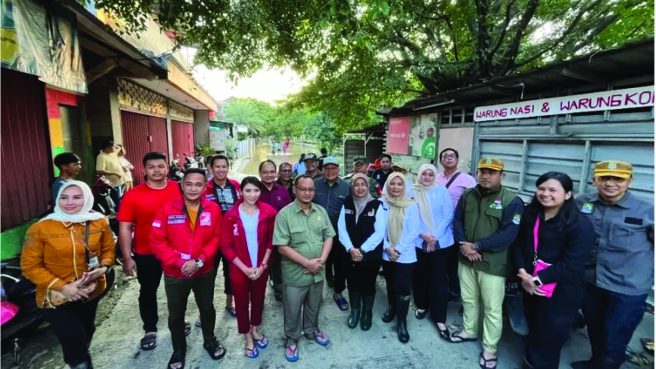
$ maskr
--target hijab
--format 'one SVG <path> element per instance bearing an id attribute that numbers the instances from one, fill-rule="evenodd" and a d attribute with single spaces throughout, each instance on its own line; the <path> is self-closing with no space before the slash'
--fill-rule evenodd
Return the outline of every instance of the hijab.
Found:
<path id="1" fill-rule="evenodd" d="M 354 203 L 356 212 L 355 217 L 356 225 L 360 215 L 368 203 L 375 199 L 371 195 L 368 189 L 365 196 L 359 198 L 355 196 L 353 188 L 354 183 L 358 179 L 363 179 L 368 187 L 369 182 L 367 176 L 361 173 L 355 173 L 351 179 L 352 188 L 351 193 Z"/>
<path id="2" fill-rule="evenodd" d="M 420 216 L 431 232 L 433 229 L 433 221 L 432 217 L 431 206 L 428 195 L 429 191 L 437 186 L 436 181 L 438 172 L 435 166 L 431 164 L 422 164 L 419 168 L 417 177 L 413 186 L 415 198 L 420 212 Z M 434 175 L 434 179 L 433 183 L 427 186 L 423 185 L 421 179 L 423 172 L 430 169 Z"/>
<path id="3" fill-rule="evenodd" d="M 390 182 L 395 178 L 400 178 L 405 186 L 406 177 L 402 173 L 396 172 L 392 172 L 388 177 L 385 183 L 386 188 L 383 194 L 383 197 L 390 207 L 390 214 L 388 218 L 387 231 L 389 240 L 394 248 L 400 239 L 403 229 L 403 221 L 405 216 L 406 208 L 415 203 L 415 202 L 408 197 L 405 189 L 399 197 L 393 197 L 388 193 Z"/>
<path id="4" fill-rule="evenodd" d="M 69 180 L 63 184 L 58 193 L 55 203 L 54 212 L 46 216 L 41 220 L 54 220 L 62 222 L 75 223 L 84 223 L 84 222 L 97 220 L 105 218 L 105 215 L 92 210 L 94 199 L 90 188 L 86 183 L 76 180 Z M 59 201 L 65 189 L 72 186 L 78 186 L 82 191 L 84 199 L 84 203 L 80 211 L 74 214 L 69 214 L 64 212 L 59 205 Z"/>

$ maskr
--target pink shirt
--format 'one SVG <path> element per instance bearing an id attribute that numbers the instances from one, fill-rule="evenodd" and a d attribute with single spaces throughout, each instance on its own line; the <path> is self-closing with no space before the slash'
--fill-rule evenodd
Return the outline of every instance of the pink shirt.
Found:
<path id="1" fill-rule="evenodd" d="M 455 173 L 460 173 L 456 179 L 451 183 L 447 190 L 452 200 L 453 204 L 453 209 L 455 210 L 459 199 L 463 193 L 467 188 L 471 188 L 476 186 L 476 180 L 470 175 L 466 173 L 462 172 L 456 172 L 450 177 L 446 177 L 443 171 L 437 175 L 436 183 L 446 186 L 447 183 Z"/>

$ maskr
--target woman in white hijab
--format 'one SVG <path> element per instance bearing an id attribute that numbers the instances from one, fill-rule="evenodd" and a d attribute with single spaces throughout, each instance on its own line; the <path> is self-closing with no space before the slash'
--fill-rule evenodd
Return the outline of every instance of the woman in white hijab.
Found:
<path id="1" fill-rule="evenodd" d="M 417 204 L 406 195 L 405 175 L 395 172 L 389 175 L 385 184 L 385 191 L 382 198 L 383 208 L 388 210 L 386 235 L 384 239 L 383 268 L 387 288 L 389 308 L 382 318 L 384 322 L 391 322 L 396 316 L 397 320 L 397 334 L 400 342 L 405 343 L 409 341 L 406 319 L 410 301 L 411 293 L 413 266 L 416 262 L 416 245 L 422 240 L 418 237 L 421 232 L 420 222 L 418 222 L 419 212 Z"/>
<path id="2" fill-rule="evenodd" d="M 21 257 L 21 266 L 24 276 L 36 285 L 36 302 L 38 307 L 43 309 L 44 317 L 51 325 L 61 344 L 65 363 L 76 369 L 92 368 L 89 348 L 95 328 L 95 318 L 99 295 L 104 291 L 106 283 L 105 274 L 114 262 L 115 253 L 113 236 L 107 219 L 102 214 L 92 211 L 93 197 L 90 188 L 83 182 L 74 180 L 66 182 L 60 189 L 55 204 L 54 212 L 33 225 L 27 231 Z"/>
<path id="3" fill-rule="evenodd" d="M 453 211 L 452 204 L 449 194 L 445 187 L 436 183 L 438 171 L 432 164 L 424 164 L 419 168 L 418 173 L 414 186 L 408 191 L 408 195 L 416 200 L 418 206 L 422 228 L 420 235 L 422 241 L 417 246 L 417 262 L 413 275 L 413 295 L 416 308 L 415 315 L 417 319 L 423 319 L 429 308 L 431 319 L 436 326 L 440 336 L 450 342 L 450 333 L 446 325 L 446 317 L 448 298 L 447 264 L 450 249 L 454 244 L 452 228 Z"/>
<path id="4" fill-rule="evenodd" d="M 360 320 L 361 329 L 365 331 L 371 329 L 372 319 L 372 309 L 375 296 L 376 280 L 382 261 L 383 240 L 386 228 L 386 213 L 381 206 L 381 202 L 370 195 L 368 177 L 361 173 L 355 173 L 351 179 L 352 184 L 351 193 L 344 201 L 338 220 L 338 233 L 340 242 L 349 254 L 350 260 L 347 270 L 347 280 L 351 313 L 346 325 L 353 330 Z"/>

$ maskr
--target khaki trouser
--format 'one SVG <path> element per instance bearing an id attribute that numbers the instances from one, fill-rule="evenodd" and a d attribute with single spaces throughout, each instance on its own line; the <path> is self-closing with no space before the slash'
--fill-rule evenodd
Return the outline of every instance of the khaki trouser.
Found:
<path id="1" fill-rule="evenodd" d="M 323 283 L 325 282 L 321 281 L 311 285 L 300 287 L 283 285 L 284 328 L 286 337 L 294 341 L 298 341 L 302 334 L 311 336 L 314 332 L 319 330 L 318 321 L 319 309 L 322 301 Z"/>
<path id="2" fill-rule="evenodd" d="M 502 307 L 505 294 L 505 277 L 498 276 L 479 271 L 463 263 L 459 263 L 459 268 L 458 272 L 460 281 L 461 291 L 461 295 L 463 306 L 463 318 L 464 332 L 469 336 L 479 336 L 479 324 L 481 309 L 483 314 L 483 325 L 482 344 L 484 351 L 491 353 L 496 353 L 498 342 L 502 334 Z"/>

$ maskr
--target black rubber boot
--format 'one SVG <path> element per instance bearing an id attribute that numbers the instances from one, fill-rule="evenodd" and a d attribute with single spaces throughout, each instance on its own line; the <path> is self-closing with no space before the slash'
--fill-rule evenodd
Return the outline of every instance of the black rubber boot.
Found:
<path id="1" fill-rule="evenodd" d="M 388 323 L 394 320 L 396 316 L 396 309 L 394 305 L 389 305 L 388 310 L 383 314 L 382 318 L 383 322 Z"/>
<path id="2" fill-rule="evenodd" d="M 397 301 L 397 305 L 396 309 L 397 313 L 397 332 L 399 341 L 403 343 L 407 343 L 410 337 L 407 328 L 407 324 L 406 319 L 409 307 L 410 299 L 410 295 L 406 295 L 404 296 L 398 296 Z"/>
<path id="3" fill-rule="evenodd" d="M 361 297 L 363 302 L 362 304 L 361 323 L 360 321 L 361 326 L 361 330 L 366 331 L 370 329 L 372 325 L 372 312 L 374 301 L 375 295 L 365 295 Z"/>
<path id="4" fill-rule="evenodd" d="M 353 292 L 349 291 L 349 296 L 351 312 L 347 322 L 347 326 L 352 329 L 358 325 L 361 311 L 362 295 L 358 292 Z"/>

